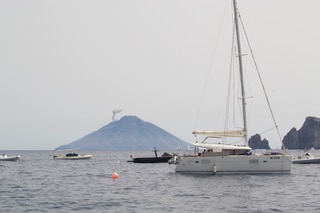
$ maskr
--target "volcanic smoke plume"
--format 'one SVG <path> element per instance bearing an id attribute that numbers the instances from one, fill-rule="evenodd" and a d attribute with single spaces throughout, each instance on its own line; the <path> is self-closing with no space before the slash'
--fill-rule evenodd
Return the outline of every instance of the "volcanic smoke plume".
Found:
<path id="1" fill-rule="evenodd" d="M 113 115 L 112 117 L 112 121 L 116 121 L 117 119 L 115 117 L 116 114 L 122 112 L 122 110 L 120 109 L 116 109 L 112 111 Z"/>

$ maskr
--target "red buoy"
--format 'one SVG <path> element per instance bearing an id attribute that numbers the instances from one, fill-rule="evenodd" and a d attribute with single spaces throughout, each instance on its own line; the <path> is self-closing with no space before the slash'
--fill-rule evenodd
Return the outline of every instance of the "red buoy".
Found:
<path id="1" fill-rule="evenodd" d="M 113 174 L 112 172 L 112 177 L 114 180 L 118 179 L 119 176 L 118 173 L 114 172 Z"/>

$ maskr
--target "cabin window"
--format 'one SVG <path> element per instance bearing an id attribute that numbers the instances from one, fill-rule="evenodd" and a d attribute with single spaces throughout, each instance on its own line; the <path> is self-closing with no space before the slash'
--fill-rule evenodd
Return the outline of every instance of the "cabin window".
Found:
<path id="1" fill-rule="evenodd" d="M 250 162 L 250 164 L 258 164 L 259 162 L 259 160 L 257 159 L 252 159 L 248 162 Z"/>
<path id="2" fill-rule="evenodd" d="M 201 164 L 210 164 L 212 162 L 209 160 L 201 160 Z"/>

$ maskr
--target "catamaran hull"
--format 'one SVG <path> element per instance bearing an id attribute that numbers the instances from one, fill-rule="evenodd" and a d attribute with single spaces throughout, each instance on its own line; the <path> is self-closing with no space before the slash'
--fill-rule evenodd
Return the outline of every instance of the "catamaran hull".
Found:
<path id="1" fill-rule="evenodd" d="M 185 157 L 181 158 L 176 168 L 176 172 L 182 173 L 199 174 L 260 174 L 283 173 L 290 173 L 292 164 L 292 155 L 273 155 L 251 156 L 238 156 L 221 156 L 199 157 Z"/>

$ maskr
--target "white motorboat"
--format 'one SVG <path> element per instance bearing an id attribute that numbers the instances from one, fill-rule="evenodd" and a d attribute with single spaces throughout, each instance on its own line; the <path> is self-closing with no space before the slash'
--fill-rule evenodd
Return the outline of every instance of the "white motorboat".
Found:
<path id="1" fill-rule="evenodd" d="M 57 155 L 54 156 L 53 159 L 58 160 L 84 160 L 89 159 L 93 156 L 90 154 L 80 154 L 73 152 L 65 154 L 59 151 L 57 151 Z"/>
<path id="2" fill-rule="evenodd" d="M 306 152 L 303 156 L 298 156 L 298 158 L 297 159 L 293 159 L 293 164 L 320 164 L 320 157 L 314 157 L 310 152 Z"/>
<path id="3" fill-rule="evenodd" d="M 246 55 L 241 52 L 239 27 L 240 17 L 236 2 L 236 0 L 233 0 L 234 28 L 233 32 L 235 33 L 232 50 L 236 50 L 235 55 L 237 59 L 237 65 L 233 66 L 238 68 L 239 74 L 230 74 L 229 80 L 234 76 L 239 76 L 240 87 L 240 92 L 233 96 L 240 94 L 238 98 L 240 102 L 241 113 L 238 117 L 242 118 L 242 124 L 243 126 L 236 130 L 229 129 L 228 122 L 228 112 L 233 112 L 236 110 L 226 109 L 225 130 L 220 132 L 199 130 L 192 132 L 196 136 L 205 137 L 200 143 L 196 142 L 194 145 L 197 147 L 195 155 L 190 155 L 178 157 L 174 157 L 169 163 L 177 164 L 175 171 L 181 173 L 206 174 L 251 174 L 274 173 L 290 173 L 292 165 L 292 155 L 288 154 L 285 149 L 280 152 L 269 153 L 253 154 L 248 144 L 248 136 L 246 105 L 246 99 L 244 83 L 244 75 L 242 57 Z M 267 104 L 272 116 L 274 127 L 277 130 L 280 141 L 281 139 L 278 128 L 269 103 L 258 69 L 257 68 L 258 75 Z M 237 85 L 237 83 L 229 83 L 228 86 L 229 89 L 227 93 L 228 103 L 233 103 L 234 101 L 231 94 L 233 88 L 229 85 Z M 218 139 L 220 143 L 209 143 L 207 139 Z M 243 140 L 244 145 L 234 145 L 239 143 L 239 138 Z M 232 138 L 238 138 L 234 143 L 229 144 L 231 139 Z M 207 150 L 202 153 L 199 153 L 199 148 Z M 249 44 L 249 48 L 252 53 L 251 48 Z M 232 62 L 236 62 L 236 60 L 232 60 Z"/>
<path id="4" fill-rule="evenodd" d="M 0 156 L 0 161 L 19 161 L 21 157 L 20 155 L 12 156 L 8 156 L 5 154 L 1 155 Z"/>

